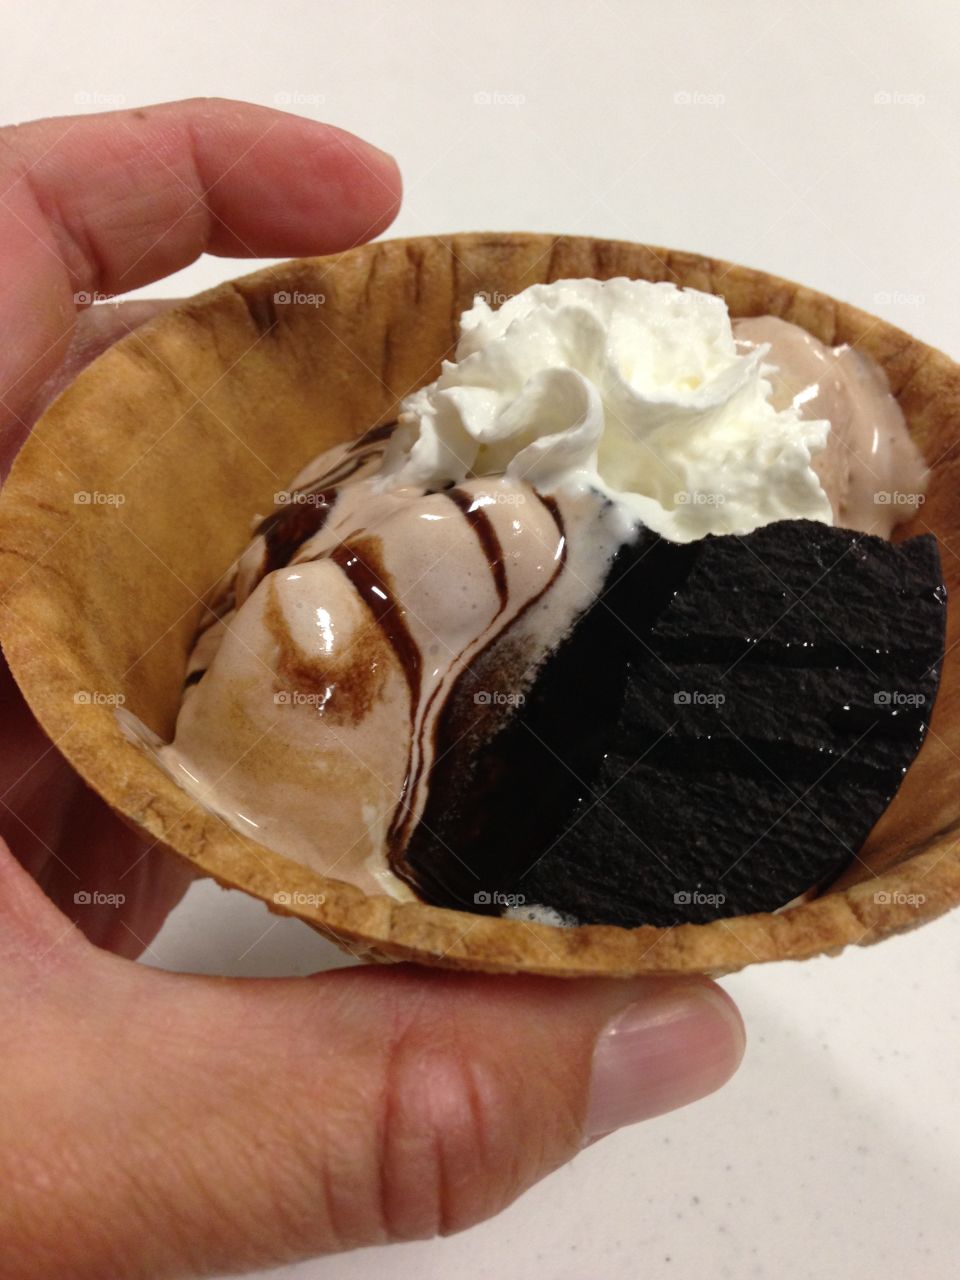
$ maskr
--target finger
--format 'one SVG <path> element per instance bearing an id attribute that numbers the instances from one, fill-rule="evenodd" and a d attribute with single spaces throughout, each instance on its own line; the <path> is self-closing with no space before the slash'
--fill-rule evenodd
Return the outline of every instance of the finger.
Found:
<path id="1" fill-rule="evenodd" d="M 400 203 L 400 178 L 394 159 L 343 130 L 270 109 L 231 101 L 200 99 L 128 111 L 41 121 L 0 131 L 0 313 L 12 320 L 0 356 L 0 391 L 7 414 L 7 452 L 25 408 L 62 357 L 75 312 L 75 298 L 127 291 L 186 265 L 203 252 L 240 256 L 333 252 L 367 240 L 389 225 Z"/>
<path id="2" fill-rule="evenodd" d="M 60 392 L 90 363 L 121 338 L 156 316 L 176 306 L 184 300 L 177 298 L 163 299 L 157 298 L 119 301 L 110 304 L 92 306 L 78 313 L 69 343 L 62 360 L 51 375 L 41 386 L 23 415 L 28 425 L 32 424 Z"/>
<path id="3" fill-rule="evenodd" d="M 563 980 L 445 973 L 406 966 L 344 970 L 307 979 L 266 982 L 221 981 L 156 973 L 91 952 L 97 959 L 79 966 L 85 987 L 98 992 L 95 1010 L 59 1056 L 56 1089 L 18 1065 L 30 1048 L 11 1044 L 0 1089 L 16 1089 L 19 1109 L 30 1116 L 29 1132 L 0 1142 L 0 1161 L 27 1162 L 37 1173 L 20 1192 L 0 1239 L 48 1241 L 17 1273 L 28 1279 L 68 1265 L 80 1249 L 89 1274 L 130 1274 L 117 1264 L 133 1250 L 142 1273 L 157 1277 L 239 1270 L 362 1245 L 455 1232 L 497 1212 L 538 1179 L 574 1155 L 589 1137 L 684 1104 L 720 1086 L 737 1067 L 743 1048 L 742 1023 L 728 999 L 707 979 Z M 52 1131 L 71 1135 L 71 1158 L 66 1177 L 54 1150 L 32 1138 Z M 51 1242 L 47 1223 L 83 1224 L 78 1245 L 74 1226 Z M 49 1004 L 71 1004 L 65 965 L 62 994 Z"/>
<path id="4" fill-rule="evenodd" d="M 217 99 L 196 99 L 131 110 L 43 120 L 4 130 L 4 206 L 14 222 L 18 213 L 39 238 L 54 241 L 56 266 L 68 270 L 75 291 L 110 294 L 126 291 L 177 270 L 205 252 L 237 257 L 334 252 L 371 237 L 388 225 L 399 205 L 401 179 L 391 156 L 344 130 L 266 107 Z"/>
<path id="5" fill-rule="evenodd" d="M 180 901 L 194 877 L 185 862 L 145 842 L 84 785 L 42 733 L 0 655 L 0 718 L 4 731 L 0 744 L 0 841 L 5 840 L 23 866 L 31 872 L 52 902 L 96 945 L 125 957 L 136 958 L 147 950 L 171 910 Z M 118 339 L 139 325 L 177 304 L 178 299 L 144 299 L 92 307 L 80 312 L 64 359 L 38 392 L 26 418 L 31 423 L 78 372 Z"/>
<path id="6" fill-rule="evenodd" d="M 136 957 L 146 949 L 193 879 L 186 863 L 143 840 L 83 783 L 41 731 L 4 662 L 0 659 L 0 824 L 0 862 L 15 857 L 33 875 L 63 917 L 57 916 L 61 933 L 72 920 L 91 941 L 123 956 Z M 0 909 L 7 910 L 7 902 L 0 896 Z"/>
<path id="7" fill-rule="evenodd" d="M 150 946 L 171 911 L 179 903 L 195 877 L 190 865 L 155 842 L 147 841 L 114 813 L 93 791 L 80 782 L 66 815 L 59 851 L 49 855 L 36 879 L 41 889 L 88 940 L 105 950 L 132 960 L 150 951 Z"/>
<path id="8" fill-rule="evenodd" d="M 159 845 L 144 841 L 76 777 L 63 774 L 37 794 L 38 800 L 15 813 L 7 804 L 0 805 L 0 861 L 15 858 L 31 874 L 51 904 L 63 914 L 61 929 L 72 923 L 89 941 L 106 950 L 133 960 L 148 951 L 157 933 L 196 877 L 188 864 Z M 52 833 L 46 811 L 53 808 L 56 833 Z"/>

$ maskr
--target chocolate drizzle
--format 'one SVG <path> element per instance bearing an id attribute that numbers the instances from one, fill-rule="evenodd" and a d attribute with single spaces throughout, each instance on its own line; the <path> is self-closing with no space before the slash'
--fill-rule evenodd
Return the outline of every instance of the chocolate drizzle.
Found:
<path id="1" fill-rule="evenodd" d="M 398 425 L 396 420 L 370 428 L 355 440 L 350 447 L 350 452 L 357 452 L 370 446 L 387 442 Z"/>
<path id="2" fill-rule="evenodd" d="M 390 577 L 382 564 L 379 539 L 369 536 L 355 539 L 334 548 L 329 557 L 340 568 L 371 612 L 375 621 L 398 659 L 409 689 L 411 726 L 415 723 L 422 682 L 422 664 L 421 653 L 405 622 L 405 611 L 396 600 Z M 387 834 L 390 852 L 403 846 L 406 840 L 408 821 L 408 799 L 414 766 L 413 757 L 414 734 L 411 727 L 408 757 L 400 794 Z"/>
<path id="3" fill-rule="evenodd" d="M 371 429 L 350 443 L 344 457 L 309 486 L 292 491 L 285 502 L 256 526 L 254 535 L 264 538 L 265 552 L 260 577 L 289 564 L 303 544 L 322 530 L 337 499 L 339 486 L 351 478 L 375 457 L 383 453 L 388 440 L 397 424 L 392 422 Z"/>
<path id="4" fill-rule="evenodd" d="M 337 497 L 336 487 L 325 491 L 308 491 L 302 494 L 298 491 L 292 495 L 293 501 L 262 521 L 255 532 L 264 539 L 265 550 L 262 572 L 263 576 L 277 569 L 287 566 L 303 543 L 320 532 L 327 520 Z"/>
<path id="5" fill-rule="evenodd" d="M 422 678 L 422 663 L 420 651 L 406 624 L 405 611 L 395 597 L 390 577 L 382 563 L 379 538 L 367 536 L 353 539 L 334 548 L 328 556 L 344 573 L 368 608 L 390 644 L 399 662 L 410 691 L 411 702 L 416 703 L 420 693 Z"/>
<path id="6" fill-rule="evenodd" d="M 491 643 L 502 638 L 511 629 L 540 601 L 557 581 L 566 565 L 567 557 L 567 542 L 565 524 L 558 505 L 553 497 L 541 494 L 532 488 L 530 493 L 538 499 L 551 516 L 556 528 L 558 542 L 553 557 L 556 566 L 552 575 L 543 588 L 532 596 L 517 612 L 504 632 L 495 634 L 490 637 L 488 645 L 475 656 L 475 660 L 480 659 Z"/>
<path id="7" fill-rule="evenodd" d="M 554 555 L 555 569 L 545 584 L 518 611 L 505 627 L 496 628 L 492 625 L 503 613 L 509 600 L 502 546 L 494 528 L 481 507 L 470 501 L 470 495 L 455 488 L 445 491 L 471 525 L 484 551 L 497 589 L 500 606 L 490 625 L 486 639 L 448 690 L 443 707 L 432 715 L 443 686 L 438 685 L 431 693 L 420 719 L 420 740 L 417 744 L 415 771 L 395 814 L 388 853 L 390 868 L 417 888 L 417 881 L 405 859 L 406 846 L 420 819 L 414 808 L 424 771 L 425 744 L 422 739 L 426 726 L 430 724 L 432 764 L 426 792 L 429 798 L 435 767 L 455 744 L 442 739 L 442 727 L 446 725 L 448 708 L 455 702 L 461 702 L 480 687 L 476 672 L 494 645 L 510 638 L 520 619 L 549 592 L 560 576 L 566 564 L 567 548 L 564 521 L 554 498 L 531 491 L 550 514 L 556 527 L 558 542 Z M 414 721 L 411 734 L 411 757 L 417 727 Z M 479 513 L 483 516 L 483 523 L 471 519 Z"/>
<path id="8" fill-rule="evenodd" d="M 503 549 L 495 529 L 484 509 L 483 503 L 473 496 L 455 487 L 445 491 L 445 496 L 458 507 L 477 537 L 492 575 L 500 604 L 497 616 L 506 608 L 508 595 Z"/>
<path id="9" fill-rule="evenodd" d="M 401 789 L 387 833 L 387 857 L 392 870 L 404 875 L 403 855 L 412 831 L 419 819 L 419 799 L 428 758 L 436 760 L 437 726 L 444 714 L 436 705 L 443 695 L 445 705 L 461 690 L 474 662 L 479 661 L 490 647 L 509 633 L 519 619 L 546 595 L 562 573 L 566 560 L 566 539 L 563 518 L 554 499 L 531 492 L 551 515 L 558 539 L 553 555 L 554 569 L 543 586 L 519 608 L 506 627 L 495 625 L 508 606 L 509 594 L 503 546 L 483 506 L 464 491 L 456 488 L 445 491 L 477 537 L 497 593 L 498 607 L 480 647 L 447 691 L 438 683 L 422 707 L 422 654 L 409 629 L 390 576 L 383 564 L 379 539 L 369 536 L 351 539 L 335 547 L 328 555 L 342 570 L 368 608 L 392 648 L 405 677 L 410 692 L 410 726 L 407 760 Z M 454 660 L 463 659 L 463 651 Z"/>

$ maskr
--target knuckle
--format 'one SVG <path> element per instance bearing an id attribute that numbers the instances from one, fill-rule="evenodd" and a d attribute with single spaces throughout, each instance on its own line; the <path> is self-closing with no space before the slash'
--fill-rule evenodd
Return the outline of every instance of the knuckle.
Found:
<path id="1" fill-rule="evenodd" d="M 509 1073 L 477 1052 L 449 1040 L 437 1044 L 435 1031 L 430 1040 L 406 1035 L 393 1048 L 384 1095 L 379 1142 L 381 1153 L 379 1192 L 381 1218 L 389 1238 L 403 1240 L 455 1233 L 493 1214 L 515 1197 L 527 1182 L 518 1153 L 525 1136 L 516 1129 L 517 1108 Z"/>

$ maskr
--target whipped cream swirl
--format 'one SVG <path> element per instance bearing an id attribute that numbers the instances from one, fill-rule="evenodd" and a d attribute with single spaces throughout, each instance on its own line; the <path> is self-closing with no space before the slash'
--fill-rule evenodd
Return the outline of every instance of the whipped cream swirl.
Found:
<path id="1" fill-rule="evenodd" d="M 830 422 L 802 416 L 798 406 L 773 407 L 766 344 L 739 350 L 723 299 L 670 284 L 616 278 L 562 280 L 530 287 L 493 310 L 481 296 L 464 315 L 454 361 L 445 361 L 438 379 L 403 400 L 398 429 L 386 455 L 380 485 L 435 489 L 470 478 L 499 476 L 531 484 L 544 493 L 590 488 L 610 497 L 624 517 L 624 527 L 641 523 L 671 540 L 685 542 L 713 533 L 746 533 L 778 519 L 807 518 L 832 523 L 831 503 L 810 461 L 826 444 Z"/>

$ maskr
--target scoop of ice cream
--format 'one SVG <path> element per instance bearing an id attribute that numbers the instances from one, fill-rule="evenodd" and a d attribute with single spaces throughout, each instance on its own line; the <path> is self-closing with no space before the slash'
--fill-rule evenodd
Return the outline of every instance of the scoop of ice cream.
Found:
<path id="1" fill-rule="evenodd" d="M 830 420 L 831 428 L 825 449 L 813 456 L 812 465 L 830 499 L 836 525 L 888 537 L 896 525 L 912 517 L 922 502 L 929 472 L 907 429 L 902 412 L 891 392 L 881 367 L 848 344 L 830 347 L 800 327 L 770 315 L 734 320 L 733 329 L 738 345 L 745 351 L 764 350 L 764 368 L 772 383 L 771 402 L 780 411 L 792 405 L 805 417 Z"/>
<path id="2" fill-rule="evenodd" d="M 404 400 L 399 427 L 384 462 L 383 484 L 434 488 L 472 476 L 505 475 L 549 492 L 589 487 L 612 497 L 628 523 L 640 523 L 674 541 L 684 542 L 712 533 L 745 533 L 778 519 L 808 518 L 831 523 L 831 506 L 811 461 L 827 440 L 829 421 L 804 414 L 791 402 L 776 408 L 763 364 L 765 347 L 738 350 L 725 303 L 720 297 L 667 284 L 618 278 L 610 280 L 576 279 L 529 287 L 493 311 L 481 297 L 463 317 L 455 361 L 445 361 L 437 380 Z"/>

